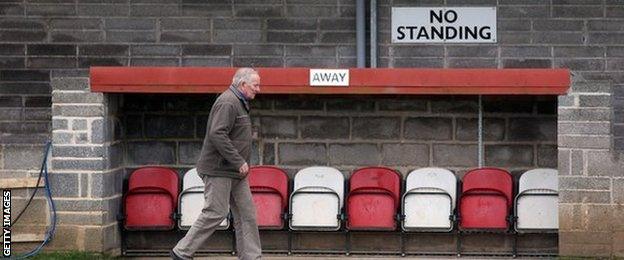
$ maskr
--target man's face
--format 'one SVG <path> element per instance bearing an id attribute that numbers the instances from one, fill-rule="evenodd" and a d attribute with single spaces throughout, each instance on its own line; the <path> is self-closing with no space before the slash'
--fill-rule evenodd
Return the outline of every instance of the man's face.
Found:
<path id="1" fill-rule="evenodd" d="M 256 94 L 260 92 L 260 78 L 258 74 L 253 74 L 250 78 L 249 82 L 244 81 L 241 85 L 241 91 L 249 101 L 254 99 Z"/>

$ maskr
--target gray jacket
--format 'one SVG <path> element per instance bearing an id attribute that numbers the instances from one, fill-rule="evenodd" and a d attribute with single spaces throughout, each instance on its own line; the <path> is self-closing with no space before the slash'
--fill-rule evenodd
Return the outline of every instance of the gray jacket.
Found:
<path id="1" fill-rule="evenodd" d="M 197 164 L 197 169 L 199 174 L 221 177 L 242 178 L 238 170 L 245 162 L 249 162 L 252 142 L 252 136 L 251 121 L 248 113 L 241 101 L 229 88 L 217 98 L 211 109 L 207 124 L 206 133 L 202 148 Z"/>

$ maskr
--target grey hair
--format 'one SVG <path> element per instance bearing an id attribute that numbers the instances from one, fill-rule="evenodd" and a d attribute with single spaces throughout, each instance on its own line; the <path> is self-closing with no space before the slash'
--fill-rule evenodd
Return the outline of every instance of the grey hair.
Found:
<path id="1" fill-rule="evenodd" d="M 236 87 L 237 89 L 242 83 L 243 82 L 250 82 L 251 80 L 251 76 L 257 74 L 258 74 L 258 72 L 252 68 L 239 68 L 235 73 L 232 80 L 232 86 Z"/>

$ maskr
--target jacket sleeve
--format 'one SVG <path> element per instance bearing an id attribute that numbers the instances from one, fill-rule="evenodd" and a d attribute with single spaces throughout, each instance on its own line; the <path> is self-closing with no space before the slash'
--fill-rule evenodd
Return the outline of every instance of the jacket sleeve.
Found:
<path id="1" fill-rule="evenodd" d="M 238 168 L 240 168 L 245 162 L 244 158 L 242 157 L 234 146 L 231 139 L 229 138 L 229 134 L 235 123 L 236 115 L 236 111 L 233 105 L 228 103 L 222 103 L 214 107 L 215 110 L 212 114 L 213 117 L 209 126 L 209 132 L 208 137 L 210 141 L 219 153 L 230 163 Z"/>

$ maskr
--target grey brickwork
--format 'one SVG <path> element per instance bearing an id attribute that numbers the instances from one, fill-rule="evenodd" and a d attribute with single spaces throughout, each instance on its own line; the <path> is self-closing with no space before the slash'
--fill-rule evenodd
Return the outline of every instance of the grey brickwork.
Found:
<path id="1" fill-rule="evenodd" d="M 0 172 L 2 177 L 22 177 L 36 173 L 44 140 L 54 139 L 53 185 L 66 212 L 78 205 L 76 211 L 89 211 L 82 222 L 92 223 L 101 216 L 101 223 L 87 226 L 71 225 L 64 219 L 58 230 L 55 248 L 103 251 L 119 247 L 118 241 L 102 234 L 118 232 L 113 221 L 102 212 L 119 206 L 119 168 L 156 163 L 184 169 L 192 166 L 214 95 L 171 97 L 164 95 L 128 95 L 120 97 L 89 93 L 87 68 L 91 66 L 158 66 L 355 67 L 355 8 L 353 0 L 303 1 L 77 1 L 4 1 L 0 7 Z M 621 154 L 624 149 L 624 37 L 621 32 L 624 21 L 624 9 L 619 1 L 525 1 L 509 0 L 487 1 L 421 1 L 383 0 L 379 3 L 379 67 L 442 68 L 570 68 L 575 75 L 570 95 L 554 98 L 488 98 L 484 100 L 485 119 L 486 163 L 511 169 L 516 173 L 535 167 L 553 167 L 558 164 L 562 180 L 560 253 L 564 255 L 624 255 L 624 230 L 616 224 L 608 231 L 604 223 L 622 223 L 623 183 Z M 420 166 L 441 166 L 450 168 L 459 174 L 476 165 L 476 98 L 460 96 L 430 97 L 342 97 L 270 96 L 259 100 L 254 111 L 259 134 L 255 154 L 259 163 L 283 165 L 290 172 L 309 164 L 336 165 L 345 171 L 371 162 L 398 168 L 402 173 Z M 445 6 L 498 6 L 498 44 L 390 44 L 390 7 Z M 145 148 L 156 150 L 156 156 L 144 156 Z M 122 99 L 124 107 L 118 112 L 116 102 Z M 397 151 L 410 151 L 396 157 Z"/>

